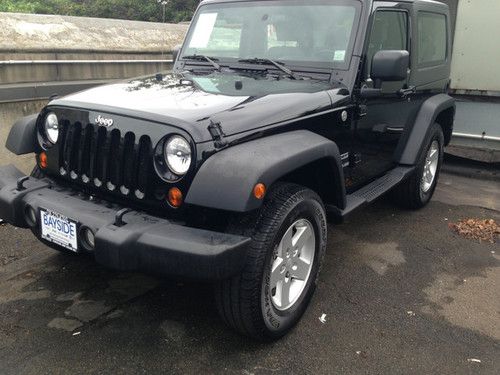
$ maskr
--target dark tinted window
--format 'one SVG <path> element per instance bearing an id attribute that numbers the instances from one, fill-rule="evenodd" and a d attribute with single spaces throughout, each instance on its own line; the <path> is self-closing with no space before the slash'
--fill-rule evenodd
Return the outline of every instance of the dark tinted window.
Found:
<path id="1" fill-rule="evenodd" d="M 372 59 L 376 52 L 383 50 L 408 50 L 408 20 L 406 12 L 397 11 L 381 10 L 376 12 L 367 52 L 367 63 L 366 70 L 369 76 Z"/>
<path id="2" fill-rule="evenodd" d="M 426 12 L 419 12 L 418 17 L 418 64 L 426 64 L 439 63 L 446 60 L 447 48 L 447 23 L 446 16 L 441 14 Z"/>

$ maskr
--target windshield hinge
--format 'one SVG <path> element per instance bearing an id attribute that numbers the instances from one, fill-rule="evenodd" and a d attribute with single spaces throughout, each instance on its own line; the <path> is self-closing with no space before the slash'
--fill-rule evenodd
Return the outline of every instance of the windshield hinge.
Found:
<path id="1" fill-rule="evenodd" d="M 211 122 L 209 126 L 208 125 L 208 129 L 214 141 L 214 146 L 219 149 L 224 147 L 227 145 L 227 141 L 224 139 L 225 135 L 221 126 L 220 123 L 217 123 Z"/>

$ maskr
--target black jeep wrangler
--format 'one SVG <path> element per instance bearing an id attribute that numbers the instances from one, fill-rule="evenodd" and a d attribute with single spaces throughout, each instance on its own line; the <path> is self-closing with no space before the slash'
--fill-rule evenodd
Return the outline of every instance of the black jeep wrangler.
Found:
<path id="1" fill-rule="evenodd" d="M 389 191 L 398 205 L 417 209 L 429 203 L 435 189 L 443 157 L 443 148 L 450 141 L 456 104 L 448 94 L 451 52 L 449 9 L 445 4 L 426 0 L 206 0 L 198 7 L 183 47 L 176 51 L 173 72 L 104 86 L 51 101 L 39 115 L 22 119 L 12 127 L 6 147 L 17 155 L 35 153 L 37 165 L 31 176 L 25 176 L 12 166 L 0 168 L 0 216 L 14 226 L 29 228 L 44 243 L 59 250 L 93 254 L 98 262 L 113 269 L 152 272 L 176 278 L 215 281 L 215 295 L 221 315 L 228 324 L 243 334 L 268 341 L 283 336 L 299 321 L 313 294 L 327 245 L 327 218 L 336 222 Z"/>

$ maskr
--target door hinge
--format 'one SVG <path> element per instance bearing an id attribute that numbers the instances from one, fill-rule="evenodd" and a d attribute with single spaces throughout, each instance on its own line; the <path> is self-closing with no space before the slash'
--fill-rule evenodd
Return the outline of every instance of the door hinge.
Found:
<path id="1" fill-rule="evenodd" d="M 227 145 L 227 141 L 225 139 L 225 135 L 221 126 L 220 123 L 217 123 L 211 122 L 209 126 L 208 127 L 208 131 L 209 131 L 214 142 L 214 146 L 219 149 L 224 147 Z"/>
<path id="2" fill-rule="evenodd" d="M 341 155 L 341 157 L 342 167 L 345 168 L 350 166 L 350 153 L 345 153 Z"/>
<path id="3" fill-rule="evenodd" d="M 362 118 L 366 116 L 368 111 L 367 105 L 361 104 L 360 106 L 359 104 L 356 110 L 356 114 L 358 119 Z"/>
<path id="4" fill-rule="evenodd" d="M 362 159 L 362 157 L 360 153 L 351 153 L 349 158 L 350 166 L 355 166 L 361 163 Z"/>

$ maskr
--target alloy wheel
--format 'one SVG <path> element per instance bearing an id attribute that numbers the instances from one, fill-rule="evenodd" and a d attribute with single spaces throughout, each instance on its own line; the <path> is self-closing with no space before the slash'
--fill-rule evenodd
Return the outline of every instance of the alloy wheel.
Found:
<path id="1" fill-rule="evenodd" d="M 432 187 L 436 177 L 438 168 L 439 160 L 439 156 L 440 150 L 438 141 L 434 140 L 431 145 L 427 154 L 424 167 L 423 175 L 421 181 L 421 188 L 423 193 L 427 193 Z"/>
<path id="2" fill-rule="evenodd" d="M 313 226 L 308 220 L 300 219 L 290 226 L 283 236 L 275 251 L 272 262 L 269 287 L 272 303 L 277 310 L 284 311 L 293 306 L 300 298 L 309 280 L 311 273 L 315 255 L 316 238 Z"/>

